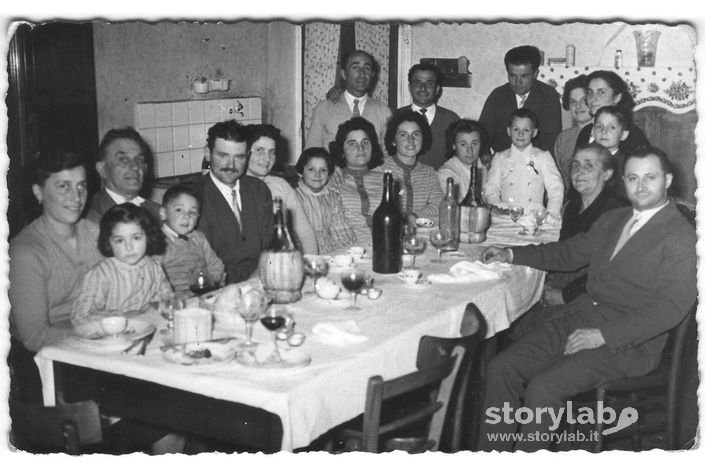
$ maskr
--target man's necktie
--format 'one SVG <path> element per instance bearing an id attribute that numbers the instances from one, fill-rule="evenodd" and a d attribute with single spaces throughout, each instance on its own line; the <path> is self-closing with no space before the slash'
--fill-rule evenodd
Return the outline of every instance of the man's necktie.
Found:
<path id="1" fill-rule="evenodd" d="M 420 108 L 419 111 L 426 119 L 428 122 L 427 110 L 428 112 L 427 108 Z"/>
<path id="2" fill-rule="evenodd" d="M 528 95 L 529 94 L 524 94 L 526 95 L 522 95 L 520 101 L 518 108 L 523 108 L 526 102 Z"/>
<path id="3" fill-rule="evenodd" d="M 242 227 L 241 222 L 240 209 L 238 205 L 237 196 L 237 191 L 233 189 L 232 194 L 232 209 L 239 226 Z"/>
<path id="4" fill-rule="evenodd" d="M 353 110 L 353 117 L 360 117 L 360 112 L 358 104 L 359 104 L 359 100 L 358 99 L 354 99 L 353 102 L 354 103 Z"/>
<path id="5" fill-rule="evenodd" d="M 619 239 L 617 243 L 614 251 L 610 259 L 613 259 L 635 232 L 638 227 L 639 217 L 638 215 L 635 215 L 625 226 Z"/>

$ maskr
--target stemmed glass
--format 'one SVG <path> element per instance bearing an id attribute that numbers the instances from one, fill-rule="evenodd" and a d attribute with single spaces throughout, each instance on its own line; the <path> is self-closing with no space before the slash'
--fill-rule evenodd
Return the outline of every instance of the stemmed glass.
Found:
<path id="1" fill-rule="evenodd" d="M 517 223 L 518 219 L 522 216 L 524 212 L 524 208 L 522 207 L 512 203 L 513 204 L 510 204 L 508 208 L 510 217 L 513 222 Z"/>
<path id="2" fill-rule="evenodd" d="M 304 256 L 304 265 L 306 274 L 313 278 L 313 291 L 315 294 L 317 281 L 320 277 L 327 275 L 329 271 L 329 264 L 326 258 L 322 256 Z"/>
<path id="3" fill-rule="evenodd" d="M 411 267 L 415 269 L 415 261 L 416 255 L 422 254 L 426 248 L 426 241 L 417 236 L 416 227 L 408 226 L 404 238 L 404 249 L 410 254 L 412 258 L 412 262 Z"/>
<path id="4" fill-rule="evenodd" d="M 260 317 L 260 321 L 265 328 L 271 332 L 272 340 L 274 344 L 274 350 L 272 354 L 267 360 L 273 362 L 278 362 L 282 361 L 277 342 L 277 331 L 285 325 L 286 319 L 282 314 L 282 312 L 279 308 L 271 307 L 264 312 Z"/>
<path id="5" fill-rule="evenodd" d="M 183 301 L 179 295 L 170 289 L 163 289 L 159 295 L 159 302 L 158 306 L 161 316 L 167 320 L 166 329 L 162 332 L 173 334 L 174 328 L 174 311 L 183 308 Z"/>
<path id="6" fill-rule="evenodd" d="M 361 310 L 361 308 L 356 306 L 356 301 L 357 295 L 360 291 L 365 283 L 366 274 L 364 270 L 355 267 L 346 270 L 341 275 L 341 283 L 352 295 L 353 301 L 352 305 L 345 308 L 345 310 Z"/>
<path id="7" fill-rule="evenodd" d="M 238 304 L 238 310 L 240 315 L 246 323 L 246 327 L 247 341 L 243 344 L 246 348 L 250 348 L 258 343 L 252 340 L 253 325 L 265 311 L 271 300 L 269 296 L 262 290 L 255 288 L 242 291 Z"/>
<path id="8" fill-rule="evenodd" d="M 531 211 L 534 216 L 538 229 L 537 231 L 540 232 L 541 231 L 541 227 L 547 217 L 548 213 L 546 209 L 542 206 L 541 206 Z"/>
<path id="9" fill-rule="evenodd" d="M 437 263 L 442 263 L 442 251 L 449 251 L 449 245 L 452 241 L 452 237 L 450 231 L 437 229 L 432 231 L 429 236 L 431 244 L 437 249 L 438 253 L 438 258 L 431 261 Z"/>

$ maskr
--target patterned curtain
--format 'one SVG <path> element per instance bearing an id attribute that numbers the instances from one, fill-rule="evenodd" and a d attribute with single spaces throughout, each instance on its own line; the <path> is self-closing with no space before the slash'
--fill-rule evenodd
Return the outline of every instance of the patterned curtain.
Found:
<path id="1" fill-rule="evenodd" d="M 320 101 L 324 99 L 329 89 L 336 84 L 336 69 L 340 40 L 340 25 L 331 23 L 319 23 L 313 22 L 305 24 L 304 47 L 303 101 L 304 135 L 308 133 L 314 108 Z M 390 28 L 388 24 L 374 24 L 359 22 L 355 22 L 355 48 L 367 51 L 376 59 L 380 67 L 380 72 L 377 84 L 372 96 L 383 102 L 388 103 L 389 79 L 389 40 Z"/>

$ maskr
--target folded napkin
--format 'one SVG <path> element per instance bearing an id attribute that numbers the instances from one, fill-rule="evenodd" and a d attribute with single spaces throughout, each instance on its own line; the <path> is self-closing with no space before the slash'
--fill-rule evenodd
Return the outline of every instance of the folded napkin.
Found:
<path id="1" fill-rule="evenodd" d="M 347 320 L 336 322 L 321 322 L 317 323 L 313 326 L 312 331 L 319 341 L 326 344 L 343 347 L 367 341 L 368 338 L 361 334 L 361 330 L 354 320 Z"/>
<path id="2" fill-rule="evenodd" d="M 477 261 L 468 261 L 464 260 L 457 263 L 449 269 L 449 274 L 432 274 L 428 276 L 428 280 L 432 282 L 449 283 L 465 282 L 501 279 L 501 273 L 511 268 L 511 264 L 495 262 L 487 264 Z"/>

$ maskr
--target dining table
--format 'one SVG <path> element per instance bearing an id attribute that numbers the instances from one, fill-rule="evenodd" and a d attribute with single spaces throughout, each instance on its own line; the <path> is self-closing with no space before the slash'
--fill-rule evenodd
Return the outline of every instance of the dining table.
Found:
<path id="1" fill-rule="evenodd" d="M 541 298 L 545 272 L 529 267 L 499 263 L 485 265 L 478 260 L 483 249 L 489 245 L 512 246 L 557 241 L 561 223 L 543 225 L 536 235 L 519 235 L 520 227 L 506 216 L 495 214 L 483 243 L 460 243 L 457 251 L 443 253 L 441 263 L 433 262 L 438 255 L 431 245 L 415 259 L 415 267 L 423 273 L 417 283 L 406 283 L 396 274 L 380 274 L 372 272 L 371 246 L 355 264 L 370 274 L 382 295 L 375 299 L 360 294 L 357 299 L 358 310 L 345 309 L 353 302 L 343 291 L 340 298 L 323 299 L 314 291 L 311 279 L 304 281 L 302 300 L 272 307 L 285 310 L 304 340 L 298 347 L 279 341 L 282 352 L 298 359 L 278 367 L 264 367 L 240 360 L 245 329 L 242 321 L 225 325 L 215 320 L 212 336 L 221 348 L 232 348 L 235 354 L 220 362 L 185 365 L 168 359 L 163 349 L 174 340 L 156 308 L 132 319 L 156 327 L 153 339 L 141 355 L 97 347 L 76 336 L 42 348 L 35 357 L 42 381 L 44 402 L 49 406 L 66 399 L 77 382 L 70 377 L 79 370 L 83 378 L 101 377 L 103 387 L 120 398 L 108 411 L 187 432 L 206 434 L 253 449 L 290 451 L 306 447 L 327 431 L 363 413 L 368 379 L 378 374 L 387 380 L 414 371 L 419 339 L 425 335 L 448 337 L 458 336 L 466 304 L 473 301 L 487 322 L 487 339 L 504 330 Z M 273 340 L 269 333 L 259 322 L 254 326 L 253 337 L 263 348 Z M 332 264 L 326 277 L 340 285 L 341 268 Z M 453 276 L 455 266 L 471 267 L 461 275 Z M 242 285 L 260 286 L 260 281 L 254 276 Z M 418 228 L 420 236 L 427 236 L 432 227 Z"/>

